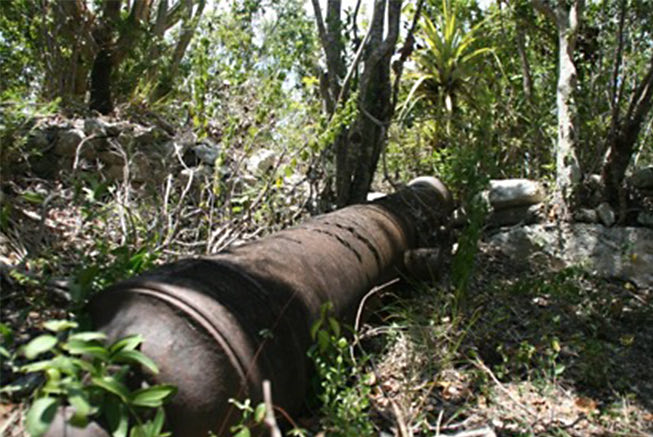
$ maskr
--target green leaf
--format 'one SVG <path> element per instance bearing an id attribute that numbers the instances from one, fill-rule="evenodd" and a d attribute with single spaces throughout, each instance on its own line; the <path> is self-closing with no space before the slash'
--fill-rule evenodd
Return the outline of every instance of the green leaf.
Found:
<path id="1" fill-rule="evenodd" d="M 24 348 L 23 352 L 26 358 L 33 359 L 39 355 L 46 352 L 51 350 L 58 342 L 57 338 L 51 335 L 46 334 L 35 338 L 28 343 Z"/>
<path id="2" fill-rule="evenodd" d="M 323 330 L 319 330 L 317 334 L 317 341 L 320 352 L 324 352 L 327 350 L 330 340 L 329 336 L 327 332 Z"/>
<path id="3" fill-rule="evenodd" d="M 25 365 L 20 367 L 20 371 L 26 373 L 30 373 L 43 371 L 53 365 L 53 360 L 44 360 Z"/>
<path id="4" fill-rule="evenodd" d="M 68 340 L 77 340 L 89 342 L 92 341 L 98 341 L 106 339 L 106 334 L 99 332 L 95 332 L 91 331 L 89 332 L 82 332 L 73 334 L 69 336 Z"/>
<path id="5" fill-rule="evenodd" d="M 126 437 L 128 432 L 128 411 L 124 404 L 112 397 L 108 397 L 105 401 L 102 410 L 106 419 L 109 430 L 113 437 Z"/>
<path id="6" fill-rule="evenodd" d="M 254 414 L 254 421 L 257 423 L 261 423 L 265 417 L 266 411 L 266 407 L 264 403 L 259 403 L 256 408 Z"/>
<path id="7" fill-rule="evenodd" d="M 6 324 L 2 323 L 0 323 L 0 334 L 2 337 L 2 342 L 7 344 L 9 345 L 13 344 L 13 334 L 11 328 L 9 328 Z"/>
<path id="8" fill-rule="evenodd" d="M 78 389 L 68 390 L 68 401 L 72 407 L 76 410 L 76 414 L 87 416 L 93 413 L 93 408 L 88 399 L 87 394 L 82 390 Z"/>
<path id="9" fill-rule="evenodd" d="M 334 318 L 329 316 L 328 320 L 331 330 L 335 337 L 339 337 L 341 331 L 339 322 Z"/>
<path id="10" fill-rule="evenodd" d="M 123 350 L 133 350 L 137 348 L 145 339 L 139 334 L 131 335 L 123 338 L 117 341 L 109 347 L 109 351 L 112 355 L 117 352 Z"/>
<path id="11" fill-rule="evenodd" d="M 68 375 L 74 375 L 77 373 L 77 369 L 73 360 L 69 357 L 61 355 L 57 355 L 51 362 L 51 367 L 55 368 Z"/>
<path id="12" fill-rule="evenodd" d="M 312 326 L 310 331 L 311 339 L 315 341 L 317 339 L 317 335 L 321 327 L 323 322 L 321 318 L 315 322 Z"/>
<path id="13" fill-rule="evenodd" d="M 238 431 L 233 437 L 250 437 L 251 435 L 249 428 L 245 427 L 244 427 Z"/>
<path id="14" fill-rule="evenodd" d="M 94 341 L 89 341 L 74 339 L 69 339 L 63 346 L 70 354 L 77 355 L 89 355 L 104 361 L 109 361 L 109 354 L 106 348 Z"/>
<path id="15" fill-rule="evenodd" d="M 83 359 L 75 358 L 71 358 L 71 362 L 80 369 L 81 369 L 92 374 L 96 374 L 98 372 L 99 368 L 98 368 L 88 361 L 87 361 Z"/>
<path id="16" fill-rule="evenodd" d="M 156 415 L 152 423 L 152 429 L 155 434 L 156 435 L 160 435 L 162 430 L 165 423 L 165 412 L 163 408 L 158 408 L 157 411 Z"/>
<path id="17" fill-rule="evenodd" d="M 130 432 L 130 437 L 150 437 L 150 436 L 147 429 L 146 428 L 146 424 L 142 424 L 144 425 L 138 425 L 132 428 Z"/>
<path id="18" fill-rule="evenodd" d="M 42 397 L 35 401 L 30 408 L 27 414 L 25 423 L 28 433 L 33 437 L 39 437 L 46 433 L 55 416 L 59 403 L 56 398 Z"/>
<path id="19" fill-rule="evenodd" d="M 132 393 L 132 404 L 136 406 L 149 407 L 155 408 L 161 406 L 165 400 L 166 400 L 177 392 L 176 386 L 162 384 L 138 390 Z"/>
<path id="20" fill-rule="evenodd" d="M 112 360 L 116 362 L 131 363 L 136 363 L 140 364 L 154 374 L 158 374 L 158 369 L 154 361 L 149 358 L 139 351 L 133 350 L 121 350 L 112 356 Z"/>
<path id="21" fill-rule="evenodd" d="M 109 376 L 102 377 L 95 377 L 91 378 L 91 383 L 96 386 L 119 397 L 121 401 L 125 403 L 129 403 L 130 399 L 130 393 L 127 387 L 113 377 Z"/>
<path id="22" fill-rule="evenodd" d="M 43 195 L 32 191 L 27 191 L 22 194 L 23 199 L 31 203 L 39 205 L 42 204 L 45 199 Z"/>
<path id="23" fill-rule="evenodd" d="M 88 416 L 94 413 L 95 410 L 90 403 L 85 392 L 82 390 L 76 388 L 68 391 L 68 395 L 67 399 L 71 406 L 75 409 L 75 413 L 69 421 L 73 426 L 83 427 L 88 424 Z"/>
<path id="24" fill-rule="evenodd" d="M 67 320 L 50 320 L 42 324 L 46 329 L 53 332 L 61 332 L 73 328 L 77 328 L 78 324 L 76 322 Z"/>

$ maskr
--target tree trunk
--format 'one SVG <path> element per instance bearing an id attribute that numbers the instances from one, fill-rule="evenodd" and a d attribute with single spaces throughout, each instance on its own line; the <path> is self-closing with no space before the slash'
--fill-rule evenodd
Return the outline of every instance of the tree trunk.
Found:
<path id="1" fill-rule="evenodd" d="M 577 72 L 573 59 L 573 55 L 584 5 L 584 0 L 574 0 L 570 7 L 566 7 L 566 2 L 559 0 L 554 10 L 547 0 L 533 0 L 534 6 L 556 23 L 559 45 L 559 68 L 556 97 L 558 121 L 558 135 L 555 149 L 556 175 L 556 185 L 553 202 L 559 217 L 568 218 L 570 205 L 574 199 L 575 193 L 581 178 L 580 166 L 576 154 L 576 150 L 578 129 L 576 125 L 576 105 L 573 98 L 573 94 L 577 78 Z"/>
<path id="2" fill-rule="evenodd" d="M 608 150 L 602 170 L 602 179 L 604 186 L 604 198 L 612 205 L 622 210 L 624 206 L 620 195 L 624 177 L 634 149 L 634 145 L 637 139 L 639 129 L 627 128 L 626 132 L 619 133 L 613 141 Z"/>
<path id="3" fill-rule="evenodd" d="M 113 103 L 111 93 L 112 58 L 110 49 L 104 46 L 99 51 L 95 58 L 91 72 L 90 81 L 90 102 L 89 106 L 91 110 L 96 110 L 102 114 L 108 114 L 113 111 Z"/>
<path id="4" fill-rule="evenodd" d="M 602 170 L 602 179 L 605 188 L 604 195 L 607 201 L 623 210 L 623 197 L 621 193 L 625 173 L 635 148 L 641 128 L 653 105 L 653 55 L 649 62 L 649 69 L 631 96 L 627 111 L 622 120 L 618 111 L 612 116 L 618 118 L 613 121 L 611 131 L 608 137 L 610 142 Z"/>
<path id="5" fill-rule="evenodd" d="M 388 14 L 388 27 L 386 39 L 383 41 L 383 22 L 385 15 L 385 5 L 375 10 L 374 17 L 380 17 L 379 22 L 373 21 L 371 25 L 378 27 L 372 30 L 370 42 L 374 44 L 367 53 L 364 60 L 364 69 L 360 84 L 359 107 L 359 114 L 355 126 L 357 144 L 359 158 L 354 163 L 349 192 L 347 198 L 348 203 L 356 203 L 365 201 L 370 188 L 383 146 L 386 140 L 387 129 L 392 113 L 391 101 L 392 97 L 392 87 L 390 75 L 390 64 L 397 38 L 401 6 L 401 1 L 392 1 L 387 4 Z M 378 6 L 385 2 L 377 2 Z"/>
<path id="6" fill-rule="evenodd" d="M 393 111 L 392 86 L 390 78 L 391 59 L 399 32 L 399 20 L 401 12 L 401 0 L 375 0 L 372 18 L 368 32 L 348 72 L 343 60 L 342 27 L 340 15 L 341 0 L 328 0 L 326 24 L 323 20 L 318 0 L 313 0 L 318 30 L 326 58 L 328 72 L 325 80 L 321 82 L 327 113 L 333 115 L 338 109 L 339 105 L 345 105 L 350 96 L 351 80 L 362 57 L 364 67 L 357 85 L 358 93 L 358 115 L 349 129 L 344 129 L 336 138 L 333 145 L 336 166 L 335 183 L 336 205 L 340 207 L 353 203 L 365 201 L 386 137 L 386 128 Z"/>
<path id="7" fill-rule="evenodd" d="M 111 78 L 113 65 L 114 61 L 113 56 L 114 44 L 113 40 L 115 27 L 120 19 L 120 14 L 121 0 L 104 0 L 102 19 L 93 33 L 93 37 L 97 43 L 99 49 L 92 66 L 90 80 L 90 101 L 89 105 L 90 109 L 98 111 L 103 114 L 109 114 L 113 109 Z"/>

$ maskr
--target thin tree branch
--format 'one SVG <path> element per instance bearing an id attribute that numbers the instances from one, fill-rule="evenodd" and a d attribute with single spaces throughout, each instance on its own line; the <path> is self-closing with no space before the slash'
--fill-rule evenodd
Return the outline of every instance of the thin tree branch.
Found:
<path id="1" fill-rule="evenodd" d="M 628 123 L 630 127 L 639 126 L 653 105 L 653 54 L 650 60 L 649 68 L 644 78 L 633 93 L 627 114 Z"/>
<path id="2" fill-rule="evenodd" d="M 365 60 L 366 70 L 371 71 L 378 62 L 385 56 L 391 53 L 395 46 L 399 31 L 399 20 L 401 12 L 401 0 L 388 0 L 388 28 L 386 37 Z M 384 0 L 377 0 L 375 6 L 375 17 L 381 16 L 380 23 L 380 32 L 383 33 L 383 23 L 385 15 L 385 11 Z M 361 89 L 365 89 L 369 78 L 363 77 L 361 80 Z M 374 40 L 378 35 L 379 30 L 377 27 L 372 33 L 371 39 Z M 378 25 L 379 21 L 376 21 L 371 24 L 375 28 L 374 23 Z"/>
<path id="3" fill-rule="evenodd" d="M 327 34 L 321 9 L 319 4 L 319 0 L 312 0 L 312 4 L 313 6 L 316 23 L 318 30 L 318 34 L 324 50 L 326 51 L 328 44 Z"/>
<path id="4" fill-rule="evenodd" d="M 354 59 L 343 81 L 340 92 L 336 101 L 334 107 L 337 108 L 339 104 L 345 100 L 349 92 L 349 85 L 352 78 L 361 60 L 364 49 L 367 45 L 370 39 L 371 33 L 371 26 L 367 32 L 363 40 L 359 46 Z M 332 115 L 332 117 L 335 113 L 335 110 Z"/>
<path id="5" fill-rule="evenodd" d="M 352 19 L 353 33 L 354 41 L 358 41 L 358 28 L 357 19 L 360 8 L 360 7 L 362 0 L 357 0 L 357 2 L 353 12 Z"/>
<path id="6" fill-rule="evenodd" d="M 393 66 L 395 73 L 395 78 L 393 86 L 392 103 L 391 101 L 393 113 L 398 100 L 399 85 L 403 71 L 403 67 L 405 62 L 412 53 L 415 39 L 414 38 L 414 34 L 416 30 L 424 3 L 424 0 L 419 0 L 413 18 L 410 28 L 400 52 L 400 57 Z"/>
<path id="7" fill-rule="evenodd" d="M 620 122 L 621 91 L 617 96 L 618 90 L 620 91 L 624 88 L 619 86 L 619 73 L 623 59 L 623 49 L 624 43 L 623 32 L 625 23 L 626 7 L 627 0 L 621 0 L 621 4 L 619 22 L 619 26 L 617 30 L 617 47 L 615 51 L 614 63 L 611 81 L 609 100 L 611 111 L 611 116 L 609 132 L 607 137 L 609 142 L 611 142 L 615 135 Z M 625 82 L 622 77 L 622 84 Z"/>

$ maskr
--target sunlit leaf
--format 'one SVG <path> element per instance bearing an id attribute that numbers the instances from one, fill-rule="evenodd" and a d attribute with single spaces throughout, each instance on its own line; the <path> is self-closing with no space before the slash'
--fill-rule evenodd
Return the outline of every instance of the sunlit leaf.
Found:
<path id="1" fill-rule="evenodd" d="M 67 330 L 73 328 L 77 328 L 78 324 L 76 322 L 67 320 L 50 320 L 43 323 L 44 328 L 51 331 L 55 332 L 59 332 Z"/>
<path id="2" fill-rule="evenodd" d="M 146 388 L 135 391 L 132 395 L 132 404 L 137 406 L 150 407 L 156 408 L 162 405 L 164 401 L 176 393 L 177 391 L 176 387 L 169 385 L 158 385 Z"/>
<path id="3" fill-rule="evenodd" d="M 25 357 L 31 360 L 43 353 L 50 351 L 58 342 L 57 338 L 51 335 L 47 334 L 35 338 L 26 345 L 23 350 Z"/>
<path id="4" fill-rule="evenodd" d="M 254 412 L 254 421 L 257 423 L 261 423 L 265 417 L 266 411 L 266 407 L 264 403 L 259 403 L 256 408 Z"/>
<path id="5" fill-rule="evenodd" d="M 94 341 L 87 341 L 75 339 L 72 339 L 64 343 L 63 347 L 71 354 L 76 355 L 88 355 L 104 361 L 109 361 L 109 354 L 106 348 Z"/>
<path id="6" fill-rule="evenodd" d="M 25 423 L 28 433 L 33 437 L 37 437 L 41 436 L 47 432 L 54 418 L 59 403 L 56 398 L 47 397 L 43 397 L 34 401 L 34 402 L 27 413 Z"/>
<path id="7" fill-rule="evenodd" d="M 80 333 L 76 333 L 69 336 L 69 340 L 78 340 L 86 342 L 101 340 L 106 339 L 106 334 L 99 332 L 82 332 Z"/>
<path id="8" fill-rule="evenodd" d="M 119 362 L 130 363 L 136 363 L 140 364 L 152 373 L 154 374 L 158 374 L 158 369 L 154 361 L 149 358 L 141 352 L 134 350 L 121 350 L 112 356 L 113 361 Z"/>
<path id="9" fill-rule="evenodd" d="M 116 352 L 122 350 L 133 350 L 137 348 L 144 340 L 143 336 L 139 334 L 134 334 L 136 335 L 131 335 L 123 338 L 117 341 L 109 347 L 109 351 L 112 355 Z"/>

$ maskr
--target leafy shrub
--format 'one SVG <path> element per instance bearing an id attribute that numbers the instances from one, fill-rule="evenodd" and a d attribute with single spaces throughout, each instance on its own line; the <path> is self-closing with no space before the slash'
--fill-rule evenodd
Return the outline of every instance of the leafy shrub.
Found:
<path id="1" fill-rule="evenodd" d="M 138 335 L 127 336 L 110 345 L 105 345 L 106 335 L 99 332 L 72 332 L 77 326 L 76 322 L 64 320 L 50 320 L 43 325 L 51 332 L 36 337 L 22 348 L 22 353 L 29 361 L 44 356 L 48 358 L 23 365 L 20 370 L 26 373 L 38 373 L 44 375 L 44 382 L 34 393 L 34 400 L 26 416 L 26 429 L 32 437 L 43 435 L 49 428 L 59 406 L 70 405 L 74 412 L 68 423 L 82 428 L 92 420 L 102 420 L 113 436 L 148 437 L 164 437 L 170 434 L 162 432 L 165 419 L 162 404 L 176 393 L 176 388 L 170 385 L 155 385 L 132 389 L 128 386 L 127 379 L 135 373 L 137 367 L 141 367 L 151 374 L 159 373 L 155 363 L 137 349 L 144 339 Z"/>
<path id="2" fill-rule="evenodd" d="M 372 435 L 374 431 L 369 416 L 370 403 L 369 398 L 371 391 L 367 376 L 363 374 L 360 365 L 355 362 L 349 353 L 349 342 L 342 334 L 342 330 L 338 321 L 328 314 L 333 305 L 327 304 L 322 307 L 321 317 L 311 329 L 311 334 L 315 344 L 310 348 L 308 355 L 314 362 L 317 375 L 318 397 L 324 417 L 323 421 L 329 435 L 347 437 Z"/>

